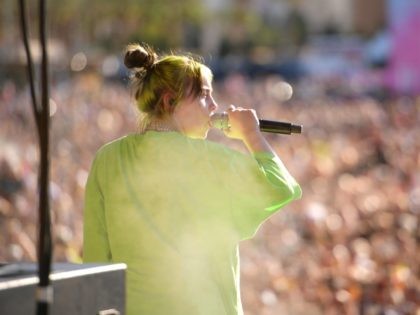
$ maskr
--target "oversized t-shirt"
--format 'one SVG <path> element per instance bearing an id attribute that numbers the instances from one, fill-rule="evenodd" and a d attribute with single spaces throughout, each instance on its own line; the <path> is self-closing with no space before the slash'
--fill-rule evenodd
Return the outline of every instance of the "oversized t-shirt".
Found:
<path id="1" fill-rule="evenodd" d="M 144 134 L 127 135 L 104 146 L 97 153 L 90 172 L 86 188 L 84 215 L 84 246 L 83 253 L 85 262 L 121 262 L 126 264 L 127 315 L 234 315 L 243 314 L 239 291 L 239 271 L 238 242 L 254 235 L 262 222 L 288 202 L 300 197 L 301 191 L 299 186 L 275 155 L 268 153 L 258 153 L 253 156 L 238 152 L 211 141 L 192 139 L 176 132 L 161 132 L 149 131 Z"/>

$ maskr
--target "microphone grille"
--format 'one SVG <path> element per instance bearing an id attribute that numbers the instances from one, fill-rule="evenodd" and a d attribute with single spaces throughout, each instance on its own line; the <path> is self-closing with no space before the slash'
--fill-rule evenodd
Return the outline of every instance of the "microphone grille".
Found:
<path id="1" fill-rule="evenodd" d="M 211 126 L 214 128 L 221 129 L 221 130 L 230 128 L 229 127 L 229 118 L 227 113 L 225 112 L 221 112 L 223 113 L 214 113 L 211 117 Z"/>

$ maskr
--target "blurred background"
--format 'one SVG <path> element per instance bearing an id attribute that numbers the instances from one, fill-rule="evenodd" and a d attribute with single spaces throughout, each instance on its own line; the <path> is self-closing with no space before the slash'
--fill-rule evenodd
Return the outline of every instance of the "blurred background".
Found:
<path id="1" fill-rule="evenodd" d="M 215 73 L 215 96 L 221 108 L 230 104 L 255 108 L 262 118 L 289 121 L 304 125 L 304 134 L 289 136 L 267 135 L 270 142 L 303 188 L 303 198 L 289 205 L 267 221 L 254 239 L 241 243 L 242 296 L 246 315 L 355 314 L 379 315 L 420 314 L 420 35 L 420 1 L 412 0 L 153 0 L 74 0 L 48 2 L 49 47 L 51 80 L 51 201 L 54 241 L 54 261 L 81 262 L 82 244 L 82 217 L 84 188 L 94 153 L 106 142 L 137 130 L 138 115 L 131 97 L 127 73 L 122 63 L 124 45 L 133 42 L 147 42 L 161 52 L 190 52 L 202 56 Z M 0 0 L 0 262 L 36 261 L 38 146 L 25 69 L 25 57 L 18 22 L 17 0 Z M 36 7 L 30 2 L 32 46 L 36 62 L 39 56 Z M 245 150 L 239 143 L 227 141 L 218 131 L 212 131 L 209 138 Z"/>

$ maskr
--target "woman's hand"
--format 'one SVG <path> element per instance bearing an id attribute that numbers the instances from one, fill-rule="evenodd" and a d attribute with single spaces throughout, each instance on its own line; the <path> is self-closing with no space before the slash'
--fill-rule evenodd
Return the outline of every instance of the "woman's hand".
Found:
<path id="1" fill-rule="evenodd" d="M 225 135 L 230 138 L 244 140 L 253 134 L 260 132 L 259 129 L 259 124 L 257 116 L 255 110 L 251 109 L 245 109 L 241 107 L 235 107 L 234 105 L 230 105 L 227 112 L 229 118 L 229 122 L 230 128 L 225 130 L 224 131 Z"/>
<path id="2" fill-rule="evenodd" d="M 229 118 L 229 122 L 230 128 L 224 131 L 225 135 L 230 138 L 242 140 L 248 149 L 251 153 L 260 152 L 274 152 L 270 146 L 263 136 L 259 128 L 259 122 L 255 110 L 251 109 L 246 109 L 230 105 L 227 111 Z"/>

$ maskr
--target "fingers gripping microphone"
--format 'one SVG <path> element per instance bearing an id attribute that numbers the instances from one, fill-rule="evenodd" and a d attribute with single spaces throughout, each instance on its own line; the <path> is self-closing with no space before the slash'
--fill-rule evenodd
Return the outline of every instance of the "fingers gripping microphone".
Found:
<path id="1" fill-rule="evenodd" d="M 302 126 L 286 122 L 273 121 L 269 120 L 259 120 L 259 126 L 261 131 L 270 133 L 287 134 L 289 135 L 293 133 L 302 133 Z M 212 127 L 223 130 L 229 128 L 229 118 L 228 113 L 224 112 L 222 113 L 216 113 L 211 116 L 211 123 Z"/>

